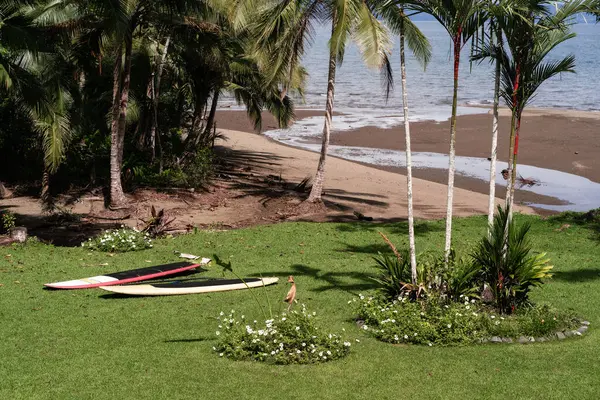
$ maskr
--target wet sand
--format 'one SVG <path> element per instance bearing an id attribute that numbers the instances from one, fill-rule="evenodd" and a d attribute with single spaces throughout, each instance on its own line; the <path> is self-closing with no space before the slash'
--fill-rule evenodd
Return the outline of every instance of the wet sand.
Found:
<path id="1" fill-rule="evenodd" d="M 519 150 L 519 163 L 557 170 L 582 176 L 596 182 L 600 182 L 600 113 L 549 109 L 532 109 L 523 116 Z M 457 155 L 486 158 L 490 156 L 492 115 L 481 114 L 475 115 L 458 116 L 457 125 L 457 140 L 456 147 Z M 366 127 L 350 131 L 332 133 L 331 144 L 337 145 L 404 150 L 404 130 L 401 125 L 390 129 L 384 129 L 376 127 Z M 413 152 L 424 152 L 447 153 L 449 146 L 449 121 L 443 122 L 428 121 L 411 123 L 412 148 Z M 252 132 L 253 128 L 243 111 L 223 111 L 218 116 L 218 126 L 222 128 Z M 508 131 L 511 120 L 507 110 L 501 110 L 498 155 L 499 161 L 508 161 Z M 460 188 L 484 194 L 489 193 L 489 184 L 482 180 L 456 175 L 455 185 Z M 539 203 L 555 205 L 565 203 L 560 200 L 526 191 L 517 190 L 516 203 Z M 447 184 L 447 170 L 424 168 L 414 169 L 413 174 L 417 178 L 442 184 Z M 267 113 L 264 117 L 264 130 L 277 128 L 276 121 Z M 319 110 L 297 111 L 297 118 L 323 115 Z M 407 169 L 364 164 L 382 170 L 405 174 Z M 505 187 L 497 184 L 495 196 L 503 198 L 505 194 Z M 498 173 L 497 180 L 502 179 Z"/>
<path id="2" fill-rule="evenodd" d="M 600 113 L 586 113 L 565 111 L 561 114 L 549 111 L 547 115 L 536 109 L 536 112 L 525 115 L 522 122 L 519 149 L 519 163 L 557 170 L 585 177 L 595 182 L 600 182 Z M 458 116 L 457 124 L 456 154 L 460 156 L 468 156 L 486 158 L 490 156 L 492 115 L 476 115 Z M 382 129 L 374 127 L 367 127 L 343 133 L 333 133 L 331 143 L 337 145 L 405 150 L 404 139 L 404 128 L 399 126 L 391 129 Z M 417 152 L 426 152 L 447 153 L 449 149 L 449 138 L 450 122 L 419 122 L 411 124 L 412 151 Z M 507 162 L 508 158 L 508 142 L 510 117 L 501 115 L 499 123 L 498 160 Z"/>

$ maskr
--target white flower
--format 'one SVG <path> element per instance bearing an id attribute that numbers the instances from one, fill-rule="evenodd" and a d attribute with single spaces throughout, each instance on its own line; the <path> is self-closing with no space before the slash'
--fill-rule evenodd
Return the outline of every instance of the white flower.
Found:
<path id="1" fill-rule="evenodd" d="M 491 319 L 495 319 L 495 316 L 493 315 L 490 316 Z"/>
<path id="2" fill-rule="evenodd" d="M 303 342 L 301 345 L 303 346 L 301 347 L 305 347 L 306 345 L 307 344 Z"/>
<path id="3" fill-rule="evenodd" d="M 450 327 L 453 325 L 449 324 L 447 326 L 448 328 L 452 328 Z"/>
<path id="4" fill-rule="evenodd" d="M 223 355 L 223 353 L 220 353 L 219 356 L 222 357 Z"/>
<path id="5" fill-rule="evenodd" d="M 366 330 L 368 329 L 368 326 L 367 325 L 363 325 L 363 329 Z"/>
<path id="6" fill-rule="evenodd" d="M 299 331 L 300 329 L 299 325 L 298 327 L 297 325 L 295 328 L 296 331 Z"/>
<path id="7" fill-rule="evenodd" d="M 349 342 L 345 342 L 342 344 L 346 347 L 350 347 L 351 345 L 351 343 Z"/>
<path id="8" fill-rule="evenodd" d="M 217 336 L 220 335 L 220 331 L 216 331 L 216 334 Z"/>
<path id="9" fill-rule="evenodd" d="M 359 339 L 355 339 L 356 342 L 360 342 L 360 340 Z"/>
<path id="10" fill-rule="evenodd" d="M 277 353 L 275 351 L 271 351 L 271 355 L 275 355 Z"/>
<path id="11" fill-rule="evenodd" d="M 431 348 L 432 344 L 433 343 L 428 343 L 428 347 L 429 345 Z"/>
<path id="12" fill-rule="evenodd" d="M 302 353 L 301 352 L 301 350 L 297 349 L 296 352 L 298 354 Z"/>

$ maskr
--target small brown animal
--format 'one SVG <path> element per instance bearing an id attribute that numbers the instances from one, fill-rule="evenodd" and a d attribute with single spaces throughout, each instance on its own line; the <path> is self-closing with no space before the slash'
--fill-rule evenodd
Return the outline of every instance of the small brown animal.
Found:
<path id="1" fill-rule="evenodd" d="M 296 284 L 294 281 L 294 277 L 290 275 L 288 278 L 288 283 L 292 284 L 290 289 L 288 292 L 284 301 L 288 303 L 288 311 L 289 311 L 292 305 L 295 300 L 296 294 Z"/>

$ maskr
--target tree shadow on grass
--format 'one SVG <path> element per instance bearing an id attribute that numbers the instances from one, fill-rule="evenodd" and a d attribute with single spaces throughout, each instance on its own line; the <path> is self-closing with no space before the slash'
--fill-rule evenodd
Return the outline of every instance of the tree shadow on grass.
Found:
<path id="1" fill-rule="evenodd" d="M 582 268 L 570 271 L 558 271 L 553 274 L 553 278 L 559 280 L 569 282 L 585 282 L 593 280 L 600 279 L 600 267 L 595 268 Z"/>
<path id="2" fill-rule="evenodd" d="M 166 340 L 162 341 L 165 343 L 190 343 L 201 342 L 213 339 L 206 337 L 200 337 L 199 338 L 195 338 L 175 339 Z"/>
<path id="3" fill-rule="evenodd" d="M 261 273 L 261 276 L 274 276 L 282 278 L 292 275 L 295 277 L 309 277 L 319 282 L 322 285 L 309 290 L 313 292 L 319 293 L 331 290 L 340 290 L 354 294 L 358 294 L 358 292 L 377 288 L 377 284 L 371 279 L 372 275 L 366 273 L 353 271 L 343 272 L 341 271 L 337 272 L 327 271 L 301 264 L 293 264 L 288 271 L 274 271 Z"/>
<path id="4" fill-rule="evenodd" d="M 408 221 L 405 219 L 395 219 L 372 222 L 363 222 L 363 221 L 345 224 L 337 227 L 337 230 L 341 232 L 372 232 L 377 233 L 378 231 L 385 230 L 394 234 L 408 234 Z M 415 221 L 414 228 L 416 236 L 425 236 L 431 233 L 446 231 L 443 223 L 439 223 L 422 221 Z"/>

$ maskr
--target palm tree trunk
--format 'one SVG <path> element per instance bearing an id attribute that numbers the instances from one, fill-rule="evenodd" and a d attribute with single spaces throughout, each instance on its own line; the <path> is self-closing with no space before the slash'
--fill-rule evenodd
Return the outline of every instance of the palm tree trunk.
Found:
<path id="1" fill-rule="evenodd" d="M 409 112 L 408 103 L 406 79 L 405 56 L 405 45 L 404 24 L 402 20 L 400 27 L 400 50 L 401 72 L 402 93 L 404 120 L 406 165 L 407 171 L 407 191 L 408 213 L 409 243 L 409 250 L 411 266 L 411 277 L 413 286 L 417 284 L 417 271 L 413 212 L 412 179 L 411 141 L 410 132 L 410 127 L 408 113 Z"/>
<path id="2" fill-rule="evenodd" d="M 122 77 L 122 83 L 120 92 L 117 98 L 119 98 L 117 127 L 116 138 L 116 158 L 115 173 L 119 178 L 114 180 L 115 186 L 111 177 L 111 208 L 117 208 L 121 207 L 127 202 L 122 188 L 121 177 L 121 173 L 123 162 L 124 142 L 128 101 L 131 73 L 132 51 L 132 38 L 130 35 L 125 41 L 125 53 Z M 111 150 L 111 176 L 113 172 L 112 165 L 112 147 Z"/>
<path id="3" fill-rule="evenodd" d="M 124 201 L 124 196 L 121 181 L 121 165 L 119 161 L 119 112 L 120 96 L 122 60 L 122 48 L 120 45 L 116 51 L 115 62 L 113 72 L 113 103 L 112 110 L 111 133 L 110 169 L 110 206 L 119 204 Z"/>
<path id="4" fill-rule="evenodd" d="M 42 210 L 45 212 L 52 212 L 54 209 L 54 202 L 52 196 L 50 192 L 50 174 L 48 166 L 45 165 L 43 170 L 42 181 L 41 196 L 40 194 L 42 205 Z"/>
<path id="5" fill-rule="evenodd" d="M 6 188 L 2 181 L 0 181 L 0 199 L 3 199 L 8 198 L 12 196 L 12 192 Z"/>
<path id="6" fill-rule="evenodd" d="M 512 212 L 514 201 L 514 193 L 516 181 L 517 171 L 518 145 L 519 147 L 519 137 L 521 122 L 521 114 L 519 111 L 516 118 L 516 123 L 514 139 L 513 154 L 511 168 L 511 178 L 510 176 L 511 184 L 511 188 L 509 209 L 510 211 L 509 218 L 512 218 Z"/>
<path id="7" fill-rule="evenodd" d="M 491 234 L 491 228 L 493 221 L 495 209 L 495 197 L 496 175 L 497 148 L 498 128 L 498 114 L 499 102 L 500 80 L 501 65 L 499 59 L 497 59 L 495 69 L 494 97 L 493 112 L 492 135 L 492 143 L 490 161 L 490 182 L 488 212 L 488 234 Z M 495 32 L 498 46 L 502 46 L 501 30 L 497 28 Z"/>
<path id="8" fill-rule="evenodd" d="M 322 137 L 322 144 L 319 162 L 317 170 L 312 187 L 308 200 L 310 202 L 321 202 L 325 173 L 325 167 L 329 144 L 332 119 L 336 66 L 336 55 L 334 51 L 330 50 L 330 54 L 328 74 L 328 81 L 326 101 L 325 119 Z M 335 30 L 336 20 L 335 14 L 332 19 L 332 35 Z"/>
<path id="9" fill-rule="evenodd" d="M 459 69 L 461 44 L 461 32 L 460 28 L 457 34 L 453 39 L 454 49 L 454 87 L 452 109 L 451 124 L 450 141 L 449 160 L 447 205 L 446 224 L 445 247 L 445 251 L 444 256 L 446 265 L 448 263 L 451 247 L 452 221 L 453 205 L 454 175 L 455 173 L 455 150 L 457 106 Z"/>
<path id="10" fill-rule="evenodd" d="M 208 138 L 213 128 L 215 118 L 216 114 L 216 110 L 218 105 L 219 93 L 219 89 L 215 89 L 212 100 L 211 107 L 205 128 L 203 136 L 206 138 Z M 208 146 L 208 142 L 204 144 Z"/>
<path id="11" fill-rule="evenodd" d="M 170 36 L 167 36 L 162 52 L 160 61 L 157 67 L 156 76 L 155 82 L 153 86 L 152 104 L 153 110 L 153 117 L 151 121 L 150 134 L 150 144 L 151 148 L 152 160 L 154 160 L 156 152 L 155 153 L 156 141 L 156 131 L 158 123 L 158 109 L 160 90 L 160 86 L 162 73 L 167 54 L 170 41 Z"/>
<path id="12" fill-rule="evenodd" d="M 509 140 L 509 151 L 508 168 L 510 176 L 507 183 L 507 188 L 505 204 L 509 211 L 508 218 L 509 224 L 512 220 L 512 211 L 515 180 L 516 175 L 513 174 L 512 167 L 514 162 L 516 142 L 516 136 L 520 126 L 519 109 L 517 93 L 520 85 L 520 64 L 517 62 L 516 69 L 516 75 L 513 90 L 513 97 L 511 125 L 511 132 Z"/>

